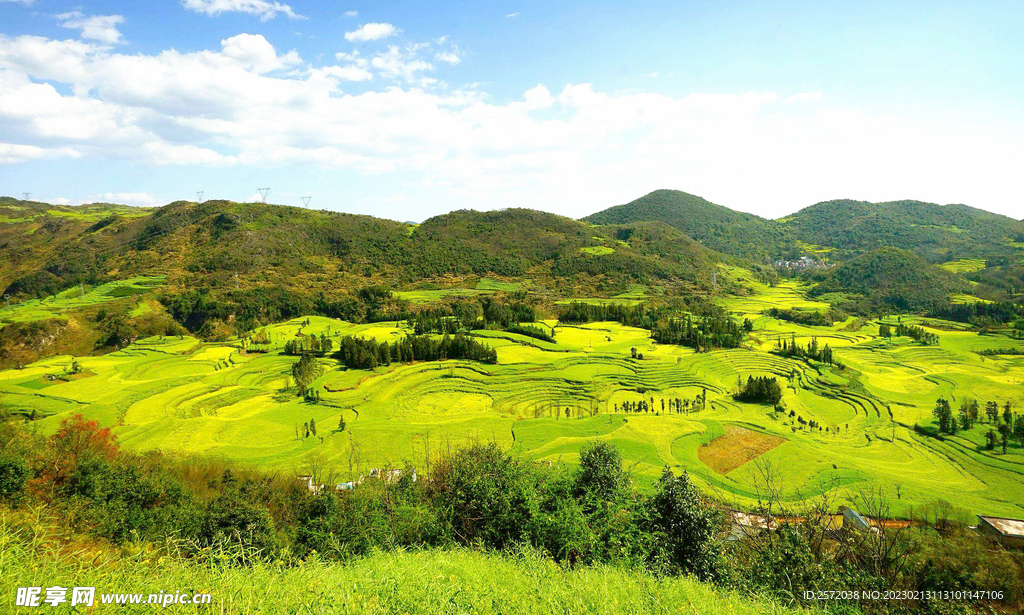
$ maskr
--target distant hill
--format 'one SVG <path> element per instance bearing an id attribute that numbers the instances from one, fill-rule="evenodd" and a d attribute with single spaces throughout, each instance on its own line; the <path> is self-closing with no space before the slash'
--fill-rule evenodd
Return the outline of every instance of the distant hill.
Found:
<path id="1" fill-rule="evenodd" d="M 892 247 L 885 247 L 860 255 L 828 272 L 822 282 L 811 292 L 814 296 L 832 292 L 843 293 L 855 293 L 866 296 L 875 306 L 884 306 L 903 311 L 918 311 L 945 304 L 948 300 L 950 293 L 969 292 L 970 285 L 961 278 L 926 261 L 912 252 Z"/>
<path id="2" fill-rule="evenodd" d="M 695 195 L 673 190 L 657 190 L 629 203 L 609 208 L 582 219 L 593 224 L 626 224 L 650 221 L 659 221 L 669 225 L 716 251 L 761 262 L 783 255 L 791 243 L 791 237 L 777 222 L 751 214 L 739 212 L 713 203 Z"/>
<path id="3" fill-rule="evenodd" d="M 452 282 L 452 278 L 493 275 L 509 278 L 537 278 L 550 288 L 566 290 L 604 288 L 622 290 L 631 283 L 681 285 L 692 288 L 709 285 L 713 263 L 721 258 L 673 229 L 643 224 L 601 228 L 550 213 L 521 209 L 484 212 L 465 210 L 438 216 L 416 225 L 364 216 L 259 203 L 236 203 L 227 201 L 177 202 L 151 210 L 99 205 L 80 208 L 62 208 L 7 199 L 0 203 L 0 283 L 6 294 L 22 298 L 48 295 L 74 285 L 142 274 L 167 273 L 168 284 L 224 288 L 267 285 L 306 292 L 333 292 L 380 283 L 395 287 L 434 279 Z"/>
<path id="4" fill-rule="evenodd" d="M 998 259 L 1013 255 L 1013 243 L 1024 241 L 1024 222 L 964 205 L 941 205 L 910 200 L 876 203 L 848 200 L 833 200 L 813 205 L 779 221 L 797 238 L 807 243 L 841 250 L 833 257 L 846 258 L 878 248 L 890 246 L 912 251 L 931 262 L 938 263 L 963 259 Z"/>

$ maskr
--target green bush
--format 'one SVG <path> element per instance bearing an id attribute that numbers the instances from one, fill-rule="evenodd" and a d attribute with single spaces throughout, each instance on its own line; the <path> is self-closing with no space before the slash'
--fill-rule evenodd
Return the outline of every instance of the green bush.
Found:
<path id="1" fill-rule="evenodd" d="M 18 458 L 0 457 L 0 501 L 16 504 L 22 497 L 26 482 L 30 476 L 30 470 L 26 463 Z"/>

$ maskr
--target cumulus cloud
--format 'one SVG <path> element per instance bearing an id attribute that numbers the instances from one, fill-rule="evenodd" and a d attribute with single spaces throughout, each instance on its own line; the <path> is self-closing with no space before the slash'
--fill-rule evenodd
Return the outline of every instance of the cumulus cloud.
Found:
<path id="1" fill-rule="evenodd" d="M 80 153 L 69 147 L 45 148 L 31 145 L 8 143 L 0 142 L 0 164 L 9 164 L 29 161 L 39 159 L 67 157 L 79 157 Z"/>
<path id="2" fill-rule="evenodd" d="M 813 92 L 797 93 L 786 98 L 786 102 L 792 103 L 793 102 L 809 102 L 821 99 L 821 91 L 815 91 Z"/>
<path id="3" fill-rule="evenodd" d="M 181 0 L 182 6 L 187 10 L 212 16 L 217 16 L 226 12 L 239 12 L 257 16 L 263 21 L 267 21 L 276 17 L 279 13 L 293 19 L 303 19 L 303 17 L 295 12 L 290 5 L 275 1 L 271 2 L 264 0 Z"/>
<path id="4" fill-rule="evenodd" d="M 436 81 L 432 78 L 419 76 L 419 73 L 433 70 L 433 64 L 419 58 L 418 55 L 422 48 L 421 45 L 414 44 L 403 47 L 392 45 L 384 52 L 373 57 L 370 64 L 384 76 L 393 79 L 399 79 L 424 85 L 428 85 Z"/>
<path id="5" fill-rule="evenodd" d="M 400 32 L 395 26 L 389 23 L 384 23 L 373 22 L 364 24 L 355 30 L 344 33 L 345 39 L 351 42 L 361 42 L 378 40 L 392 36 Z"/>
<path id="6" fill-rule="evenodd" d="M 122 43 L 122 35 L 116 27 L 125 21 L 121 15 L 87 16 L 78 11 L 67 12 L 56 16 L 61 27 L 79 30 L 82 38 L 97 41 L 108 44 Z"/>
<path id="7" fill-rule="evenodd" d="M 441 51 L 435 54 L 435 59 L 454 65 L 458 64 L 461 60 L 461 54 L 456 50 L 451 50 L 449 51 Z"/>
<path id="8" fill-rule="evenodd" d="M 158 202 L 156 198 L 149 194 L 144 192 L 123 192 L 115 193 L 107 192 L 87 198 L 84 202 L 101 202 L 139 206 L 151 206 L 163 204 Z"/>
<path id="9" fill-rule="evenodd" d="M 438 52 L 437 43 L 391 47 L 373 56 L 340 51 L 331 66 L 313 66 L 294 53 L 277 50 L 261 36 L 245 34 L 224 39 L 217 50 L 124 54 L 106 44 L 28 36 L 0 36 L 0 164 L 21 164 L 48 158 L 124 159 L 155 165 L 250 166 L 305 165 L 392 177 L 422 199 L 433 199 L 438 208 L 528 206 L 578 216 L 664 186 L 684 189 L 729 206 L 777 216 L 818 200 L 841 197 L 881 200 L 911 197 L 943 202 L 962 202 L 1012 213 L 1020 146 L 1024 137 L 1016 128 L 916 123 L 923 120 L 873 114 L 851 108 L 815 106 L 812 113 L 770 92 L 670 96 L 656 93 L 604 91 L 584 82 L 552 88 L 540 83 L 512 100 L 499 102 L 480 90 L 428 88 L 424 54 Z M 357 94 L 346 90 L 351 81 L 364 82 Z"/>
<path id="10" fill-rule="evenodd" d="M 343 17 L 347 17 L 352 18 L 357 17 L 359 13 L 358 12 L 357 10 L 348 10 L 343 13 Z"/>

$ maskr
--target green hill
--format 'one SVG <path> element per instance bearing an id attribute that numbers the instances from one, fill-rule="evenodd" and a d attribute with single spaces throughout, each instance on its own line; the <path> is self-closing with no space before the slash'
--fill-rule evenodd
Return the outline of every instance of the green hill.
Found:
<path id="1" fill-rule="evenodd" d="M 0 255 L 5 257 L 0 279 L 5 294 L 21 298 L 46 296 L 83 282 L 93 283 L 140 274 L 167 274 L 168 284 L 217 287 L 273 285 L 301 290 L 331 292 L 374 284 L 398 286 L 440 278 L 495 275 L 511 278 L 540 278 L 556 289 L 603 285 L 624 288 L 631 283 L 682 283 L 692 287 L 706 283 L 716 256 L 676 231 L 640 229 L 632 243 L 619 240 L 640 228 L 596 229 L 585 223 L 547 213 L 520 209 L 487 212 L 459 211 L 432 218 L 417 226 L 371 217 L 266 204 L 211 201 L 202 203 L 176 202 L 154 210 L 131 210 L 114 206 L 54 209 L 47 205 L 8 201 L 0 210 Z"/>
<path id="2" fill-rule="evenodd" d="M 786 232 L 774 221 L 751 214 L 738 212 L 684 192 L 672 190 L 657 190 L 626 204 L 612 207 L 583 218 L 583 220 L 595 224 L 626 224 L 647 221 L 659 221 L 672 226 L 711 249 L 727 254 L 762 262 L 781 255 L 790 243 L 790 239 Z"/>
<path id="3" fill-rule="evenodd" d="M 927 262 L 913 253 L 897 248 L 888 247 L 878 249 L 856 257 L 828 272 L 823 282 L 812 291 L 813 296 L 831 292 L 863 294 L 876 305 L 882 305 L 901 310 L 921 310 L 947 303 L 950 293 L 967 292 L 970 288 L 967 282 L 953 274 Z"/>
<path id="4" fill-rule="evenodd" d="M 912 251 L 932 263 L 939 263 L 969 259 L 995 260 L 1014 255 L 1014 244 L 1024 237 L 1024 222 L 964 205 L 940 205 L 911 200 L 876 203 L 848 200 L 833 200 L 813 205 L 781 220 L 794 236 L 807 243 L 836 248 L 843 252 L 833 256 L 848 257 L 883 247 L 895 247 Z"/>

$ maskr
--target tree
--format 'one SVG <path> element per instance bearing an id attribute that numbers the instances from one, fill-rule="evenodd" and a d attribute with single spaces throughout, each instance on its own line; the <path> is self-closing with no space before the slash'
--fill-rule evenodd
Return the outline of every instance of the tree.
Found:
<path id="1" fill-rule="evenodd" d="M 998 420 L 999 414 L 999 406 L 997 402 L 993 401 L 986 402 L 986 414 L 990 423 L 994 423 Z"/>
<path id="2" fill-rule="evenodd" d="M 316 425 L 315 420 L 311 418 L 309 422 L 309 430 L 311 434 L 311 435 L 316 436 L 317 434 L 316 429 Z"/>
<path id="3" fill-rule="evenodd" d="M 995 430 L 990 429 L 986 434 L 986 450 L 994 450 L 998 439 L 998 435 Z"/>
<path id="4" fill-rule="evenodd" d="M 595 442 L 584 446 L 580 454 L 580 468 L 575 481 L 575 490 L 578 497 L 593 505 L 617 501 L 628 490 L 630 483 L 629 475 L 623 470 L 621 456 L 617 448 L 605 442 Z"/>
<path id="5" fill-rule="evenodd" d="M 339 417 L 338 430 L 340 431 L 344 431 L 346 427 L 346 423 L 343 414 Z"/>
<path id="6" fill-rule="evenodd" d="M 955 431 L 955 421 L 953 421 L 951 408 L 949 402 L 945 398 L 941 398 L 937 401 L 932 413 L 936 418 L 938 422 L 938 428 L 941 433 L 951 433 Z"/>
<path id="7" fill-rule="evenodd" d="M 715 510 L 706 504 L 685 471 L 677 478 L 666 465 L 656 487 L 656 492 L 651 501 L 651 527 L 656 545 L 652 552 L 653 565 L 673 574 L 691 574 L 704 581 L 713 580 L 719 576 L 717 559 L 718 553 L 718 544 L 715 539 L 718 519 Z"/>
<path id="8" fill-rule="evenodd" d="M 890 325 L 886 323 L 882 323 L 879 327 L 879 337 L 891 338 L 892 332 Z"/>

